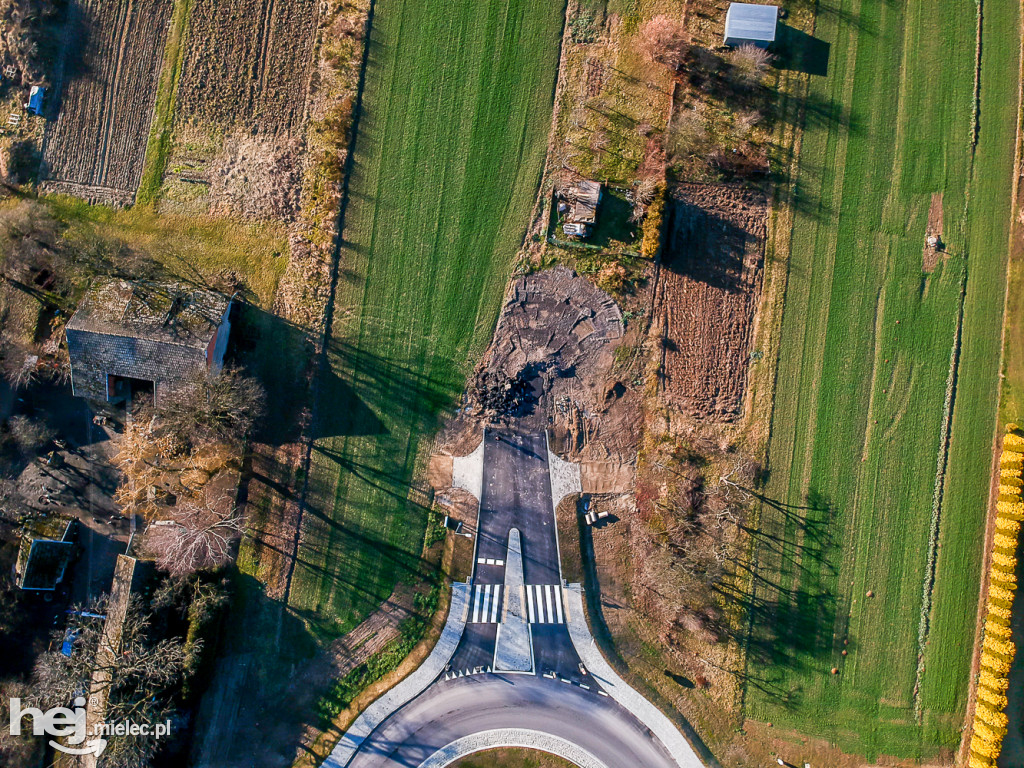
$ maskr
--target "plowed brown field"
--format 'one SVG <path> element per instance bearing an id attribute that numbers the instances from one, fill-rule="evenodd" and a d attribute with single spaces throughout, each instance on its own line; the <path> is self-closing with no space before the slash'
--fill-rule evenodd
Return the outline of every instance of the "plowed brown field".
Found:
<path id="1" fill-rule="evenodd" d="M 275 135 L 297 133 L 303 123 L 317 22 L 317 0 L 197 0 L 192 10 L 178 98 L 178 113 L 181 118 L 209 124 L 257 126 L 261 133 Z"/>
<path id="2" fill-rule="evenodd" d="M 91 199 L 123 203 L 131 202 L 140 180 L 172 4 L 172 0 L 80 0 L 70 5 L 65 47 L 55 86 L 46 106 L 47 115 L 55 118 L 46 132 L 41 173 L 44 189 L 71 193 Z"/>
<path id="3" fill-rule="evenodd" d="M 760 290 L 766 228 L 767 202 L 762 192 L 725 185 L 682 184 L 674 188 L 671 199 L 671 224 L 665 247 L 657 304 L 663 331 L 661 384 L 668 404 L 691 418 L 728 422 L 741 415 L 750 359 L 753 323 Z"/>

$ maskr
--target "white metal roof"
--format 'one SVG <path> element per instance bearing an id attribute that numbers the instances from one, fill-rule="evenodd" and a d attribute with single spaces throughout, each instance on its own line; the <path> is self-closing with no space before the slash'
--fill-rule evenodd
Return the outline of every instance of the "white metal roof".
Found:
<path id="1" fill-rule="evenodd" d="M 744 3 L 731 3 L 727 12 L 725 28 L 725 39 L 732 39 L 736 38 L 771 42 L 775 39 L 778 14 L 778 6 Z"/>

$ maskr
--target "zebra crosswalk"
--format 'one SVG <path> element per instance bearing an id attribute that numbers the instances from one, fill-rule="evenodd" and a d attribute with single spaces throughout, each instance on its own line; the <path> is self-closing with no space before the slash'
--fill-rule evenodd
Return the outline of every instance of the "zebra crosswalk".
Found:
<path id="1" fill-rule="evenodd" d="M 526 585 L 518 589 L 525 590 L 525 604 L 528 622 L 535 624 L 564 624 L 563 588 L 559 585 Z M 503 584 L 476 584 L 472 593 L 468 619 L 468 623 L 498 623 L 503 620 L 504 608 L 503 601 L 505 589 Z"/>
<path id="2" fill-rule="evenodd" d="M 497 623 L 502 618 L 501 603 L 503 584 L 476 584 L 473 593 L 469 619 L 470 623 Z"/>
<path id="3" fill-rule="evenodd" d="M 562 587 L 558 585 L 525 585 L 528 619 L 530 623 L 546 624 L 564 624 L 563 602 Z"/>

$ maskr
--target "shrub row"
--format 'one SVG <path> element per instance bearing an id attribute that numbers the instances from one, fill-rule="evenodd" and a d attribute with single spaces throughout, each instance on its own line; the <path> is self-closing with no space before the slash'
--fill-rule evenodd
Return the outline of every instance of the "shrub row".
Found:
<path id="1" fill-rule="evenodd" d="M 1005 712 L 1009 670 L 1015 654 L 1015 646 L 1011 639 L 1010 621 L 1014 594 L 1017 586 L 1016 553 L 1021 523 L 1024 518 L 1024 498 L 1021 480 L 1024 475 L 1024 441 L 1015 425 L 1010 424 L 1007 430 L 1000 459 L 1000 481 L 995 534 L 987 599 L 988 611 L 985 620 L 977 698 L 970 745 L 969 768 L 992 768 L 999 756 L 1008 721 Z"/>
<path id="2" fill-rule="evenodd" d="M 664 182 L 658 182 L 654 197 L 646 212 L 642 227 L 641 256 L 645 258 L 652 259 L 657 255 L 661 247 L 663 235 L 663 221 L 666 203 L 667 190 Z"/>

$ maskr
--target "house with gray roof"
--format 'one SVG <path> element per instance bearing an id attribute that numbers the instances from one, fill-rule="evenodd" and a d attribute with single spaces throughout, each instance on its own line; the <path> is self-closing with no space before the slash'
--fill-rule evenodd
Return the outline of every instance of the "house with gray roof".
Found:
<path id="1" fill-rule="evenodd" d="M 216 372 L 221 370 L 230 332 L 231 298 L 214 291 L 176 283 L 143 282 L 109 279 L 95 284 L 82 301 L 65 329 L 70 360 L 73 395 L 114 403 L 125 402 L 136 391 L 151 391 L 156 406 L 164 394 L 199 371 Z"/>
<path id="2" fill-rule="evenodd" d="M 734 46 L 750 44 L 766 49 L 775 39 L 779 10 L 778 6 L 734 2 L 729 5 L 726 16 L 724 39 L 725 45 Z"/>

